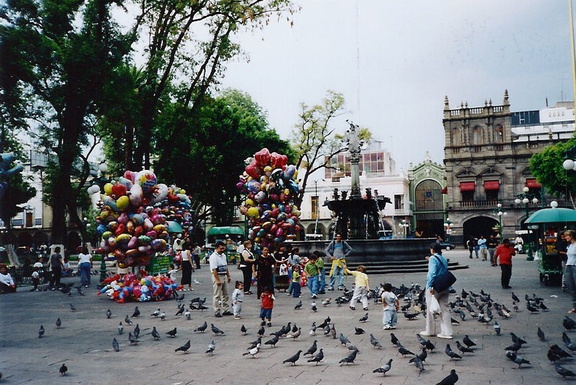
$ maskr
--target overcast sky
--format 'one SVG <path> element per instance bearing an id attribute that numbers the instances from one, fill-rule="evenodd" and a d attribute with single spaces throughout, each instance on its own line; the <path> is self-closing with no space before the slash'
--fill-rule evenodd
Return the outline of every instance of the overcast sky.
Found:
<path id="1" fill-rule="evenodd" d="M 391 151 L 398 170 L 423 161 L 428 150 L 434 162 L 443 163 L 444 133 L 442 123 L 444 96 L 448 96 L 451 108 L 456 108 L 462 102 L 468 102 L 469 106 L 481 106 L 490 98 L 496 106 L 502 103 L 504 92 L 508 88 L 512 111 L 535 110 L 545 107 L 546 97 L 551 105 L 561 100 L 573 100 L 568 0 L 396 0 L 300 0 L 301 11 L 293 17 L 293 26 L 284 20 L 272 23 L 263 30 L 242 34 L 238 40 L 249 57 L 249 62 L 238 60 L 229 64 L 222 86 L 237 88 L 250 94 L 255 101 L 267 111 L 270 124 L 286 139 L 297 122 L 300 103 L 317 104 L 332 90 L 343 94 L 346 100 L 346 113 L 336 120 L 337 127 L 342 132 L 347 128 L 346 119 L 370 129 L 385 148 Z"/>

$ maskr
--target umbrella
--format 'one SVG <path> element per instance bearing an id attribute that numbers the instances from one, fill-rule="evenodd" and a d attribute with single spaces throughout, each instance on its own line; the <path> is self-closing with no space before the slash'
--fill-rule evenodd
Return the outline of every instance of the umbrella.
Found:
<path id="1" fill-rule="evenodd" d="M 532 214 L 524 223 L 555 223 L 576 222 L 576 210 L 572 209 L 564 208 L 548 208 L 539 210 Z"/>
<path id="2" fill-rule="evenodd" d="M 173 233 L 181 233 L 183 230 L 182 226 L 177 222 L 175 221 L 167 221 L 166 224 L 167 224 L 168 232 Z"/>

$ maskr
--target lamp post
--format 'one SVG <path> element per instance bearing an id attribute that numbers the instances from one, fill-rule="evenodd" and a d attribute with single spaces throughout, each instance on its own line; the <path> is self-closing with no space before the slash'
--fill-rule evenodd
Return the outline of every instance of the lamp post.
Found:
<path id="1" fill-rule="evenodd" d="M 536 194 L 530 192 L 529 188 L 526 185 L 523 189 L 523 193 L 517 195 L 515 201 L 516 205 L 520 205 L 521 203 L 525 205 L 526 215 L 526 220 L 529 215 L 529 203 L 532 202 L 535 206 L 539 201 Z M 527 227 L 528 231 L 527 256 L 527 261 L 533 261 L 534 259 L 533 254 L 533 250 L 532 237 L 530 233 L 531 230 Z"/>
<path id="2" fill-rule="evenodd" d="M 405 219 L 402 219 L 400 225 L 403 229 L 403 235 L 405 239 L 407 236 L 407 228 L 411 226 L 410 225 Z"/>
<path id="3" fill-rule="evenodd" d="M 449 218 L 450 217 L 447 217 L 445 222 L 444 223 L 446 237 L 445 241 L 448 242 L 450 241 L 450 238 L 452 230 L 452 223 Z"/>
<path id="4" fill-rule="evenodd" d="M 492 211 L 496 214 L 498 218 L 498 237 L 501 242 L 502 239 L 502 215 L 506 215 L 507 213 L 502 207 L 502 203 L 498 203 L 496 208 Z"/>

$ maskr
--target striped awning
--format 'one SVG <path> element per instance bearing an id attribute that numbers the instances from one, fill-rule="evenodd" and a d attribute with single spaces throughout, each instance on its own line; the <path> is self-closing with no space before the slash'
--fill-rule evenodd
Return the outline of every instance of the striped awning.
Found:
<path id="1" fill-rule="evenodd" d="M 461 192 L 470 191 L 475 191 L 475 182 L 461 182 L 460 185 L 460 190 Z"/>

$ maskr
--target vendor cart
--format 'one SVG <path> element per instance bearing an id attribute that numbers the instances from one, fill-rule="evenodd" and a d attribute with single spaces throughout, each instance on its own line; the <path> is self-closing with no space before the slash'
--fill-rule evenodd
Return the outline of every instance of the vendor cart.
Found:
<path id="1" fill-rule="evenodd" d="M 562 260 L 564 256 L 560 254 L 557 245 L 560 239 L 560 233 L 568 228 L 574 228 L 576 225 L 576 210 L 565 208 L 560 208 L 554 207 L 552 208 L 539 210 L 530 216 L 526 221 L 527 224 L 531 224 L 538 225 L 539 243 L 539 253 L 541 257 L 538 262 L 538 267 L 540 278 L 540 282 L 547 286 L 552 285 L 560 285 L 563 272 L 562 267 Z"/>

